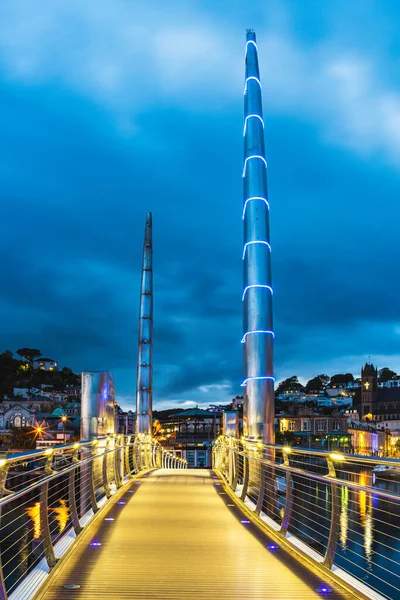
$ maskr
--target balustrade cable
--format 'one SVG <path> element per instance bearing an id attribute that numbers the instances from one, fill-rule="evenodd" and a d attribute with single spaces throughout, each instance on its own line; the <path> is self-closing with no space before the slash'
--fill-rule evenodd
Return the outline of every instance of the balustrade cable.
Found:
<path id="1" fill-rule="evenodd" d="M 213 467 L 234 493 L 282 543 L 290 545 L 318 566 L 366 597 L 388 599 L 400 597 L 400 495 L 400 460 L 391 458 L 367 457 L 341 453 L 257 443 L 244 439 L 220 436 L 215 442 L 213 450 Z"/>
<path id="2" fill-rule="evenodd" d="M 187 468 L 187 462 L 174 454 L 166 451 L 154 440 L 133 436 L 114 435 L 73 444 L 66 444 L 40 451 L 30 451 L 0 459 L 0 600 L 28 600 L 35 595 L 51 570 L 84 528 L 117 491 L 127 485 L 132 477 L 162 467 L 170 469 Z"/>

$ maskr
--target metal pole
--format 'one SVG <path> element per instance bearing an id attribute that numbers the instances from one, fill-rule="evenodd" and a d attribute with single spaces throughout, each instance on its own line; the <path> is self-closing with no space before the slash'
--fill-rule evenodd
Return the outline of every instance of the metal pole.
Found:
<path id="1" fill-rule="evenodd" d="M 262 111 L 261 84 L 259 72 L 256 36 L 253 30 L 247 30 L 246 42 L 244 113 L 244 159 L 243 180 L 244 202 L 243 210 L 244 232 L 243 264 L 244 270 L 243 309 L 244 378 L 244 417 L 245 437 L 274 444 L 274 412 L 273 343 L 272 293 L 271 272 L 271 253 L 269 227 L 269 210 L 267 186 L 267 166 L 265 158 L 264 137 L 264 125 Z"/>
<path id="2" fill-rule="evenodd" d="M 142 264 L 142 272 L 140 298 L 139 325 L 138 355 L 137 374 L 136 397 L 136 409 L 137 413 L 136 428 L 136 434 L 144 433 L 151 437 L 152 433 L 152 351 L 153 329 L 153 284 L 152 261 L 152 214 L 147 212 L 146 219 Z"/>

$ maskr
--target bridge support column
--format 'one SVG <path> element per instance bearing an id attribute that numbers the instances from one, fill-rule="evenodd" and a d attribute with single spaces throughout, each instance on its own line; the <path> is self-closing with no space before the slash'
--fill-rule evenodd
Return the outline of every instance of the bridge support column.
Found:
<path id="1" fill-rule="evenodd" d="M 274 388 L 273 365 L 273 338 L 271 264 L 271 252 L 269 228 L 269 208 L 267 186 L 267 164 L 265 159 L 264 136 L 264 127 L 257 45 L 254 30 L 248 30 L 246 43 L 244 111 L 244 157 L 243 180 L 244 200 L 243 211 L 244 233 L 243 263 L 244 271 L 243 308 L 244 380 L 244 435 L 254 441 L 274 442 Z"/>
<path id="2" fill-rule="evenodd" d="M 152 435 L 152 352 L 153 330 L 153 284 L 152 261 L 152 214 L 147 212 L 146 219 L 142 263 L 142 272 L 140 298 L 139 323 L 138 356 L 136 394 L 136 410 L 137 414 L 136 429 L 136 434 L 146 434 L 151 437 Z"/>

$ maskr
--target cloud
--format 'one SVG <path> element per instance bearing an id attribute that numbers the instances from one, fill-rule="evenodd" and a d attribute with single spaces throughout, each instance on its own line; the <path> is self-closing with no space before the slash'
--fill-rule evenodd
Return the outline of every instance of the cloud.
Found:
<path id="1" fill-rule="evenodd" d="M 5 0 L 0 9 L 0 75 L 3 86 L 0 125 L 7 143 L 0 152 L 0 185 L 3 210 L 0 226 L 2 277 L 1 307 L 3 343 L 12 348 L 32 344 L 76 369 L 113 369 L 120 398 L 134 399 L 140 261 L 145 211 L 153 210 L 155 283 L 154 397 L 160 404 L 227 401 L 241 390 L 241 227 L 242 103 L 244 27 L 257 23 L 265 111 L 270 191 L 277 378 L 295 372 L 306 378 L 320 371 L 357 369 L 365 353 L 397 361 L 398 287 L 393 271 L 393 259 L 400 251 L 397 220 L 398 191 L 399 91 L 384 68 L 394 60 L 372 34 L 374 53 L 350 30 L 351 43 L 342 38 L 346 14 L 340 13 L 337 28 L 327 28 L 323 11 L 297 11 L 289 3 L 254 2 L 248 10 L 224 0 L 212 5 L 194 2 L 172 2 L 132 3 L 102 0 L 84 2 Z"/>

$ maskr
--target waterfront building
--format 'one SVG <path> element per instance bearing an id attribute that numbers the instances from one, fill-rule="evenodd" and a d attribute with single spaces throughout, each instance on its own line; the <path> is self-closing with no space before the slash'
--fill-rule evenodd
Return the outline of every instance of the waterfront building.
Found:
<path id="1" fill-rule="evenodd" d="M 157 433 L 157 438 L 164 447 L 170 451 L 186 459 L 189 467 L 211 467 L 212 463 L 211 450 L 212 452 L 212 441 L 220 434 L 222 425 L 222 412 L 212 412 L 195 407 L 187 410 L 165 411 L 158 413 L 156 418 L 159 423 L 159 427 Z"/>

